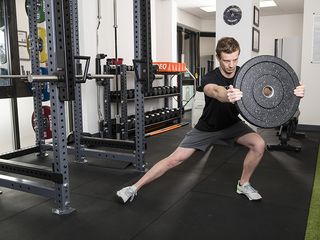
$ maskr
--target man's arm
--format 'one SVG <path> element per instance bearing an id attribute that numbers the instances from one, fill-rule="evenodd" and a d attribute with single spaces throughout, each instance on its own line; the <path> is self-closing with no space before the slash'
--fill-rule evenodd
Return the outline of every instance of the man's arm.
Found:
<path id="1" fill-rule="evenodd" d="M 203 90 L 205 94 L 209 97 L 215 98 L 216 99 L 221 102 L 229 102 L 233 103 L 236 101 L 240 100 L 243 94 L 239 89 L 233 88 L 232 84 L 231 86 L 230 84 L 228 91 L 226 88 L 225 90 L 225 87 L 214 84 L 206 84 Z"/>

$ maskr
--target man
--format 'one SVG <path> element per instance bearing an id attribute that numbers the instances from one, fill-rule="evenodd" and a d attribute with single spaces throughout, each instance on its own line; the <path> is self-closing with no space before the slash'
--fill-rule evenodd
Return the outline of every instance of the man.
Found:
<path id="1" fill-rule="evenodd" d="M 248 151 L 243 163 L 243 169 L 235 191 L 239 194 L 243 194 L 250 200 L 259 200 L 262 198 L 258 191 L 251 186 L 250 179 L 254 171 L 258 165 L 264 153 L 265 147 L 265 143 L 261 136 L 255 132 L 238 117 L 239 113 L 234 104 L 236 101 L 240 100 L 243 94 L 240 90 L 233 87 L 232 85 L 236 74 L 239 69 L 237 65 L 240 51 L 240 46 L 234 38 L 226 37 L 218 41 L 216 49 L 216 56 L 219 62 L 220 66 L 207 74 L 202 81 L 203 90 L 205 95 L 205 106 L 202 115 L 199 120 L 194 129 L 187 133 L 177 149 L 169 156 L 156 163 L 144 176 L 133 185 L 117 191 L 117 195 L 120 201 L 126 203 L 129 199 L 132 201 L 141 187 L 160 177 L 170 169 L 180 164 L 190 157 L 196 150 L 206 151 L 207 148 L 214 144 L 223 144 L 231 145 L 235 143 L 248 147 Z M 304 87 L 301 85 L 294 90 L 294 94 L 298 97 L 304 97 Z"/>

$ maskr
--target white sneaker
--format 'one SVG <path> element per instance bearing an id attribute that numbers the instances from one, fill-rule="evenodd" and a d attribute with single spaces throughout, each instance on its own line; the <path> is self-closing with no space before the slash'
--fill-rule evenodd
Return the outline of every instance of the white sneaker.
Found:
<path id="1" fill-rule="evenodd" d="M 130 198 L 130 202 L 132 202 L 134 198 L 137 194 L 137 190 L 135 186 L 129 186 L 124 188 L 123 188 L 116 193 L 119 200 L 123 203 L 126 203 Z"/>
<path id="2" fill-rule="evenodd" d="M 236 192 L 239 194 L 244 194 L 250 200 L 261 200 L 262 198 L 262 197 L 258 192 L 258 191 L 251 186 L 249 182 L 247 182 L 242 185 L 240 185 L 240 181 L 239 183 L 238 181 L 237 188 Z"/>

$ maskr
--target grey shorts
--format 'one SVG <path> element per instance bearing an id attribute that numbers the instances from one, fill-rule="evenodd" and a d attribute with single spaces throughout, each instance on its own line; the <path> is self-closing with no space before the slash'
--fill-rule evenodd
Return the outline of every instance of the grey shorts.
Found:
<path id="1" fill-rule="evenodd" d="M 180 144 L 179 147 L 188 148 L 192 148 L 197 149 L 202 151 L 206 151 L 206 149 L 212 145 L 226 145 L 233 146 L 237 139 L 242 136 L 246 134 L 254 132 L 248 125 L 241 121 L 228 128 L 218 131 L 213 132 L 201 131 L 197 129 L 193 128 L 192 130 L 187 133 L 185 137 Z"/>

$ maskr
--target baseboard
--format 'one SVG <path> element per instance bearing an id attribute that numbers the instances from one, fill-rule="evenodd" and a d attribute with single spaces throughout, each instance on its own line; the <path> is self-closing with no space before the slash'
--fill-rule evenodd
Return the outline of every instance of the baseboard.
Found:
<path id="1" fill-rule="evenodd" d="M 318 125 L 312 125 L 298 124 L 297 129 L 297 131 L 315 132 L 320 132 L 320 126 Z"/>

